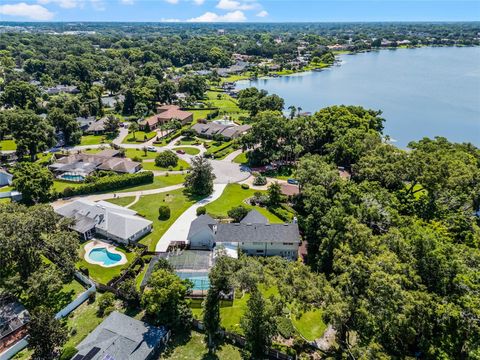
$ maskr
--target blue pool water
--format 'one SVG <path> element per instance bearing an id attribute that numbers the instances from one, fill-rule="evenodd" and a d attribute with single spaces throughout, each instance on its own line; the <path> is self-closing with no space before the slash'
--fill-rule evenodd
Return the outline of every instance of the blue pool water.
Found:
<path id="1" fill-rule="evenodd" d="M 69 181 L 77 182 L 81 182 L 85 180 L 85 177 L 81 175 L 64 174 L 60 177 L 63 179 Z"/>
<path id="2" fill-rule="evenodd" d="M 103 263 L 105 265 L 111 265 L 115 264 L 121 260 L 121 256 L 118 254 L 113 253 L 109 252 L 106 248 L 95 248 L 90 251 L 89 255 L 88 255 L 91 260 Z"/>
<path id="3" fill-rule="evenodd" d="M 195 273 L 177 272 L 177 275 L 182 279 L 188 279 L 193 282 L 194 286 L 193 285 L 193 290 L 208 290 L 210 286 L 209 277 L 208 279 L 208 274 L 204 273 Z"/>

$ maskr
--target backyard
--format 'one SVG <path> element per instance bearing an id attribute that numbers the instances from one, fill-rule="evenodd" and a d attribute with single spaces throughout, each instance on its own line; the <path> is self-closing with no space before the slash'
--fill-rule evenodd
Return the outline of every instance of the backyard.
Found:
<path id="1" fill-rule="evenodd" d="M 227 217 L 227 213 L 231 208 L 242 205 L 249 209 L 255 209 L 265 216 L 272 223 L 283 223 L 283 221 L 263 207 L 249 205 L 244 202 L 247 198 L 251 197 L 259 190 L 248 189 L 244 189 L 238 184 L 228 184 L 220 198 L 206 205 L 207 212 L 212 216 L 218 218 Z M 258 191 L 264 193 L 266 191 Z"/>
<path id="2" fill-rule="evenodd" d="M 168 171 L 182 171 L 190 168 L 190 165 L 184 160 L 179 158 L 178 161 L 177 166 L 173 167 L 165 168 L 156 166 L 155 162 L 153 161 L 146 161 L 142 162 L 142 165 L 143 169 L 147 170 Z"/>
<path id="3" fill-rule="evenodd" d="M 176 147 L 171 150 L 176 151 L 180 150 L 183 151 L 187 154 L 194 156 L 199 154 L 200 152 L 201 151 L 197 148 L 189 147 Z"/>
<path id="4" fill-rule="evenodd" d="M 146 132 L 142 131 L 136 131 L 135 133 L 135 137 L 134 137 L 132 132 L 131 132 L 126 136 L 122 142 L 122 143 L 126 144 L 131 143 L 144 142 L 153 138 L 157 136 L 157 132 L 155 131 Z"/>
<path id="5" fill-rule="evenodd" d="M 101 144 L 105 144 L 109 142 L 114 139 L 114 136 L 102 135 L 86 135 L 82 136 L 80 145 L 84 146 Z"/>

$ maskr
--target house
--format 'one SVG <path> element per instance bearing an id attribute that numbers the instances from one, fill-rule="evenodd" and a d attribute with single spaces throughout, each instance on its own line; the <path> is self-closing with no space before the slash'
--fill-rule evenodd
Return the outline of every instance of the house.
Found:
<path id="1" fill-rule="evenodd" d="M 114 96 L 107 96 L 101 97 L 101 101 L 103 106 L 110 108 L 114 108 L 117 104 L 118 103 L 123 103 L 124 99 L 125 101 L 125 96 L 121 94 Z"/>
<path id="2" fill-rule="evenodd" d="M 106 129 L 106 125 L 105 125 L 107 118 L 105 117 L 103 118 L 102 118 L 97 121 L 91 123 L 85 131 L 87 133 L 93 134 L 96 135 L 100 135 L 104 133 Z"/>
<path id="3" fill-rule="evenodd" d="M 10 185 L 12 184 L 13 175 L 9 173 L 1 168 L 0 169 L 0 187 Z"/>
<path id="4" fill-rule="evenodd" d="M 237 125 L 232 122 L 215 121 L 207 123 L 196 123 L 190 128 L 195 131 L 199 137 L 212 138 L 215 136 L 219 135 L 228 140 L 240 137 L 251 129 L 251 125 Z"/>
<path id="5" fill-rule="evenodd" d="M 178 120 L 183 125 L 184 125 L 193 121 L 193 113 L 181 110 L 179 106 L 173 105 L 164 105 L 157 108 L 157 114 L 150 117 L 139 122 L 139 125 L 143 128 L 155 129 L 159 126 L 169 122 L 173 120 Z"/>
<path id="6" fill-rule="evenodd" d="M 14 344 L 25 336 L 27 332 L 27 325 L 30 321 L 30 317 L 29 313 L 23 305 L 16 300 L 9 298 L 0 300 L 0 353 Z"/>
<path id="7" fill-rule="evenodd" d="M 71 359 L 76 360 L 136 360 L 153 359 L 168 341 L 170 334 L 164 327 L 156 327 L 130 317 L 121 313 L 114 311 L 87 336 L 76 348 L 79 352 Z"/>
<path id="8" fill-rule="evenodd" d="M 49 169 L 55 173 L 57 177 L 61 177 L 66 174 L 75 175 L 85 177 L 98 170 L 113 171 L 119 173 L 127 173 L 132 174 L 140 171 L 142 167 L 141 163 L 132 161 L 128 159 L 117 157 L 119 153 L 118 151 L 105 150 L 97 154 L 92 154 L 80 153 L 59 157 L 57 159 L 53 164 L 49 166 Z M 62 155 L 54 155 L 58 157 Z"/>
<path id="9" fill-rule="evenodd" d="M 85 132 L 89 127 L 91 124 L 95 122 L 95 116 L 91 116 L 87 117 L 77 117 L 76 120 L 79 125 L 80 129 Z"/>
<path id="10" fill-rule="evenodd" d="M 187 242 L 191 249 L 210 249 L 215 248 L 225 249 L 230 256 L 235 256 L 239 251 L 251 256 L 280 256 L 290 259 L 296 259 L 301 240 L 297 223 L 275 224 L 270 224 L 267 218 L 256 210 L 251 210 L 240 223 L 220 223 L 207 215 L 201 215 L 191 223 L 190 230 L 187 238 Z"/>
<path id="11" fill-rule="evenodd" d="M 71 85 L 57 85 L 53 87 L 46 88 L 45 91 L 48 95 L 55 95 L 61 93 L 77 94 L 81 91 L 75 86 Z"/>
<path id="12" fill-rule="evenodd" d="M 152 222 L 137 215 L 135 211 L 104 201 L 94 202 L 82 199 L 70 203 L 55 209 L 55 212 L 62 216 L 76 220 L 72 228 L 76 231 L 86 240 L 91 238 L 96 234 L 115 241 L 126 244 L 135 242 L 145 235 L 151 232 L 152 228 Z"/>
<path id="13" fill-rule="evenodd" d="M 215 240 L 214 229 L 218 222 L 214 219 L 208 215 L 200 215 L 193 221 L 192 221 L 187 238 L 189 244 L 191 249 L 211 249 L 214 245 Z"/>

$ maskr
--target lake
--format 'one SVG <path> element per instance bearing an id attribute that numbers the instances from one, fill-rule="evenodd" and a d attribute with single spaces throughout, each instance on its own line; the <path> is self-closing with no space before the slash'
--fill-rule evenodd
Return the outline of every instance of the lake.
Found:
<path id="1" fill-rule="evenodd" d="M 237 82 L 237 89 L 253 86 L 278 95 L 285 99 L 285 110 L 291 105 L 301 108 L 305 111 L 314 112 L 324 107 L 337 104 L 358 105 L 383 111 L 383 116 L 386 120 L 384 134 L 391 136 L 393 142 L 400 147 L 406 147 L 408 142 L 426 137 L 443 136 L 454 142 L 470 142 L 480 147 L 480 47 L 440 47 L 429 48 L 386 50 L 352 55 L 340 55 L 341 66 L 335 66 L 320 72 L 307 72 L 281 77 Z"/>

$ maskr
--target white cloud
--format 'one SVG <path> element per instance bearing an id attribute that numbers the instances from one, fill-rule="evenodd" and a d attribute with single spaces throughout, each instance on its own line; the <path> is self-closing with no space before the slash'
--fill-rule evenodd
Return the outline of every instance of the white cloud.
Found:
<path id="1" fill-rule="evenodd" d="M 200 16 L 195 18 L 188 19 L 187 22 L 241 22 L 247 20 L 245 15 L 242 11 L 236 10 L 238 11 L 229 12 L 224 15 L 219 15 L 215 13 L 211 12 L 207 12 Z"/>
<path id="2" fill-rule="evenodd" d="M 173 4 L 178 4 L 179 2 L 179 0 L 164 0 L 168 3 Z"/>
<path id="3" fill-rule="evenodd" d="M 257 17 L 267 17 L 269 15 L 267 11 L 265 10 L 263 10 L 256 14 Z"/>
<path id="4" fill-rule="evenodd" d="M 120 2 L 124 5 L 133 5 L 135 1 L 133 0 L 120 0 Z"/>
<path id="5" fill-rule="evenodd" d="M 220 0 L 216 6 L 216 8 L 224 10 L 251 10 L 256 8 L 259 6 L 257 2 L 252 1 L 248 1 L 244 3 L 239 2 L 241 1 L 231 0 Z"/>
<path id="6" fill-rule="evenodd" d="M 75 0 L 38 0 L 38 3 L 41 4 L 45 4 L 54 3 L 63 8 L 69 9 L 78 7 L 79 6 L 80 6 L 81 1 Z"/>
<path id="7" fill-rule="evenodd" d="M 104 11 L 106 8 L 104 2 L 101 0 L 90 0 L 92 7 L 97 11 Z"/>
<path id="8" fill-rule="evenodd" d="M 204 0 L 193 0 L 193 3 L 197 5 L 201 5 L 206 1 Z"/>
<path id="9" fill-rule="evenodd" d="M 159 21 L 164 22 L 170 23 L 175 22 L 181 22 L 181 20 L 176 18 L 163 18 Z"/>
<path id="10" fill-rule="evenodd" d="M 0 5 L 0 14 L 5 15 L 13 16 L 22 17 L 28 18 L 34 20 L 39 20 L 43 21 L 50 20 L 54 17 L 54 13 L 51 12 L 46 8 L 40 5 L 35 4 L 31 5 L 22 2 L 20 3 L 12 4 Z"/>

